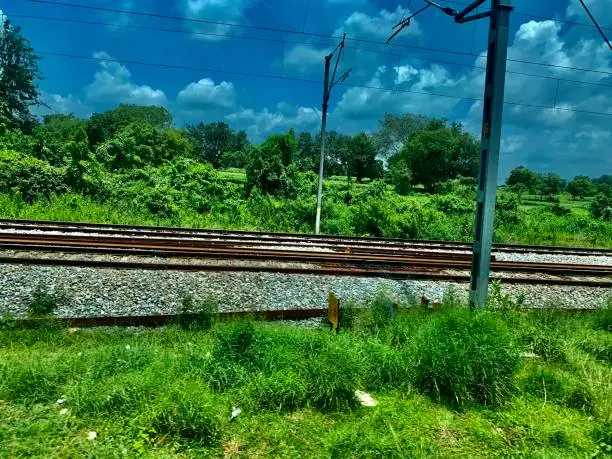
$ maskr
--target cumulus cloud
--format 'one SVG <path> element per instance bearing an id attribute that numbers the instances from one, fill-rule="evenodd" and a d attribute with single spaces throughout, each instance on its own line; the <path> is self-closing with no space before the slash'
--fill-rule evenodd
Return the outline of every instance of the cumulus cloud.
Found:
<path id="1" fill-rule="evenodd" d="M 590 0 L 588 3 L 589 9 L 602 27 L 612 27 L 612 0 Z M 566 10 L 566 15 L 574 20 L 580 20 L 585 23 L 590 23 L 590 19 L 582 6 L 578 0 L 570 0 L 569 4 Z"/>
<path id="2" fill-rule="evenodd" d="M 222 108 L 230 108 L 234 105 L 236 96 L 234 86 L 231 82 L 223 81 L 216 85 L 213 80 L 209 78 L 204 78 L 196 82 L 190 83 L 177 94 L 177 102 L 180 106 L 190 110 L 200 110 L 204 111 Z"/>
<path id="3" fill-rule="evenodd" d="M 253 1 L 250 0 L 181 0 L 181 8 L 186 17 L 190 19 L 195 19 L 210 20 L 231 23 L 239 23 L 242 19 L 246 11 Z M 228 33 L 231 27 L 226 25 L 199 23 L 190 21 L 187 25 L 189 29 L 198 32 L 197 38 L 212 41 L 219 41 L 224 39 L 224 35 Z"/>
<path id="4" fill-rule="evenodd" d="M 73 114 L 77 116 L 87 116 L 92 110 L 78 97 L 71 94 L 67 96 L 63 96 L 59 94 L 50 93 L 43 91 L 41 94 L 42 105 L 32 107 L 31 111 L 36 116 L 42 116 L 55 113 Z"/>
<path id="5" fill-rule="evenodd" d="M 335 30 L 334 35 L 340 35 L 344 33 L 351 37 L 370 38 L 382 40 L 388 38 L 393 26 L 410 14 L 410 10 L 398 5 L 395 11 L 381 10 L 375 17 L 358 11 L 353 12 L 343 23 L 340 27 Z M 403 32 L 403 36 L 416 36 L 421 34 L 421 29 L 419 24 L 416 19 L 413 19 L 409 27 Z"/>
<path id="6" fill-rule="evenodd" d="M 85 88 L 87 100 L 94 102 L 129 103 L 143 105 L 167 105 L 167 100 L 165 93 L 159 89 L 154 89 L 147 85 L 139 85 L 133 82 L 131 72 L 122 64 L 112 60 L 112 56 L 103 51 L 93 53 L 93 58 L 101 59 L 99 63 L 100 69 L 94 73 L 94 81 Z"/>
<path id="7" fill-rule="evenodd" d="M 308 131 L 317 127 L 321 119 L 321 114 L 320 110 L 314 108 L 299 106 L 293 106 L 285 102 L 282 102 L 277 105 L 276 110 L 272 111 L 268 110 L 268 108 L 258 111 L 251 109 L 243 109 L 234 113 L 227 115 L 226 119 L 238 127 L 246 130 L 247 134 L 251 140 L 257 142 L 262 141 L 269 133 L 286 131 L 291 128 L 298 128 L 304 131 Z"/>
<path id="8" fill-rule="evenodd" d="M 313 69 L 321 69 L 325 56 L 331 51 L 328 49 L 321 49 L 311 45 L 299 44 L 289 50 L 285 55 L 284 64 L 287 68 L 291 68 L 297 70 L 298 72 L 305 73 Z"/>

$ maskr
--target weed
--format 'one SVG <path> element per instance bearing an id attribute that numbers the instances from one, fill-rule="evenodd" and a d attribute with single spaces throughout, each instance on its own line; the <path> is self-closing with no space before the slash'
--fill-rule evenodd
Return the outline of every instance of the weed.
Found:
<path id="1" fill-rule="evenodd" d="M 68 299 L 65 293 L 61 292 L 51 292 L 45 287 L 39 284 L 33 292 L 31 297 L 27 304 L 26 309 L 29 315 L 33 317 L 42 317 L 50 315 L 59 307 L 68 303 Z"/>
<path id="2" fill-rule="evenodd" d="M 550 402 L 587 412 L 591 411 L 595 404 L 595 399 L 593 394 L 589 387 L 578 379 L 565 372 L 545 366 L 539 366 L 529 371 L 523 382 L 523 386 L 526 393 L 536 396 L 544 402 Z"/>
<path id="3" fill-rule="evenodd" d="M 600 309 L 593 313 L 593 317 L 592 321 L 593 325 L 593 328 L 606 331 L 607 332 L 612 332 L 612 298 L 610 298 L 607 303 L 606 306 Z"/>
<path id="4" fill-rule="evenodd" d="M 294 371 L 289 369 L 277 371 L 268 376 L 262 373 L 260 373 L 251 378 L 243 392 L 245 399 L 251 403 L 255 409 L 259 409 L 279 411 L 292 411 L 306 405 L 308 400 L 308 383 L 303 376 Z"/>
<path id="5" fill-rule="evenodd" d="M 330 342 L 319 354 L 310 358 L 307 363 L 308 391 L 310 405 L 324 412 L 344 410 L 355 406 L 354 392 L 359 384 L 359 377 L 361 373 L 360 363 L 350 351 Z"/>
<path id="6" fill-rule="evenodd" d="M 204 446 L 214 445 L 219 441 L 221 433 L 221 424 L 218 413 L 219 408 L 216 400 L 193 390 L 182 390 L 175 393 L 165 401 L 154 407 L 150 423 L 151 431 L 156 433 L 160 439 L 177 441 L 184 445 L 193 444 Z"/>
<path id="7" fill-rule="evenodd" d="M 417 388 L 438 400 L 444 400 L 458 407 L 475 402 L 487 405 L 502 403 L 514 389 L 513 376 L 519 364 L 519 355 L 516 347 L 512 341 L 504 323 L 496 319 L 488 312 L 473 312 L 460 308 L 446 308 L 434 315 L 423 327 L 414 340 L 414 382 Z"/>
<path id="8" fill-rule="evenodd" d="M 339 330 L 349 330 L 353 329 L 357 319 L 359 311 L 356 304 L 353 300 L 348 300 L 340 303 Z"/>
<path id="9" fill-rule="evenodd" d="M 244 320 L 240 320 L 226 324 L 218 328 L 215 335 L 216 341 L 212 354 L 213 360 L 249 364 L 250 350 L 255 338 L 255 328 L 252 322 Z"/>
<path id="10" fill-rule="evenodd" d="M 218 302 L 212 297 L 207 297 L 197 306 L 193 297 L 189 295 L 183 298 L 180 310 L 176 320 L 179 326 L 186 328 L 195 328 L 203 330 L 207 330 L 211 328 L 215 322 L 218 311 Z"/>
<path id="11" fill-rule="evenodd" d="M 515 301 L 513 300 L 510 294 L 504 294 L 502 290 L 502 283 L 495 279 L 491 284 L 488 299 L 488 307 L 496 311 L 504 313 L 508 313 L 512 311 L 516 311 L 522 308 L 525 300 L 524 294 L 520 294 Z"/>
<path id="12" fill-rule="evenodd" d="M 370 306 L 366 311 L 362 318 L 360 325 L 365 330 L 372 333 L 378 333 L 392 322 L 396 315 L 397 311 L 397 304 L 391 300 L 387 292 L 382 290 L 377 293 Z"/>

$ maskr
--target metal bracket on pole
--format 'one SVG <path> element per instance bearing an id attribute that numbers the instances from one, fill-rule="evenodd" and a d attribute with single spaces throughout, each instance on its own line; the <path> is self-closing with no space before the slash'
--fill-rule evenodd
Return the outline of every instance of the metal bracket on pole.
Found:
<path id="1" fill-rule="evenodd" d="M 509 34 L 509 19 L 512 8 L 509 0 L 492 0 L 489 29 L 483 110 L 480 169 L 478 184 L 476 216 L 475 224 L 476 228 L 473 250 L 470 289 L 470 302 L 472 306 L 486 307 L 487 299 L 492 244 L 500 145 L 504 94 L 506 63 Z M 470 19 L 463 14 L 459 19 L 457 15 L 456 20 L 464 21 Z M 475 2 L 469 7 L 470 11 L 477 7 Z"/>

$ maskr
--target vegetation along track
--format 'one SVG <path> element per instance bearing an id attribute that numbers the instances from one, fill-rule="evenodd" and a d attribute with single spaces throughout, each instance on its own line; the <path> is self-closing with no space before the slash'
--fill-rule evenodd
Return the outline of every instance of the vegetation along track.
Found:
<path id="1" fill-rule="evenodd" d="M 299 234 L 146 227 L 81 223 L 0 220 L 0 263 L 135 269 L 202 271 L 241 271 L 374 277 L 384 277 L 396 279 L 425 279 L 464 282 L 469 280 L 470 256 L 468 243 L 429 241 L 415 241 L 303 235 Z M 494 277 L 510 283 L 612 287 L 612 251 L 597 249 L 568 249 L 555 247 L 495 246 L 495 254 L 510 250 L 517 254 L 548 254 L 574 256 L 600 257 L 603 262 L 595 264 L 535 262 L 518 260 L 506 261 L 492 258 L 491 267 Z M 101 259 L 93 255 L 109 255 Z"/>

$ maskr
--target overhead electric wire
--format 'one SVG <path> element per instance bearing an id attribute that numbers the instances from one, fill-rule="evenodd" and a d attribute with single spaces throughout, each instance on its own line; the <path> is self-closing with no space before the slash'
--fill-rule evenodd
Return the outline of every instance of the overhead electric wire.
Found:
<path id="1" fill-rule="evenodd" d="M 39 54 L 52 56 L 63 57 L 78 59 L 121 63 L 126 64 L 139 65 L 169 69 L 195 71 L 203 71 L 213 73 L 282 80 L 294 81 L 321 84 L 321 80 L 293 77 L 289 77 L 280 75 L 246 72 L 221 69 L 198 67 L 193 67 L 170 64 L 153 63 L 140 61 L 92 56 L 83 56 L 66 53 L 44 51 Z M 390 88 L 370 85 L 344 84 L 346 87 L 380 90 L 384 91 L 410 93 L 438 97 L 452 98 L 458 100 L 467 100 L 475 102 L 482 102 L 481 98 L 420 91 L 416 91 L 408 89 Z M 503 102 L 508 105 L 559 111 L 598 115 L 608 116 L 612 116 L 612 112 L 601 112 L 550 106 L 512 102 Z"/>
<path id="2" fill-rule="evenodd" d="M 316 46 L 325 46 L 325 44 L 294 40 L 289 40 L 241 35 L 223 34 L 219 33 L 190 31 L 181 29 L 172 29 L 126 24 L 116 24 L 104 22 L 42 16 L 27 15 L 15 13 L 9 13 L 9 16 L 22 18 L 91 25 L 96 25 L 131 29 L 184 34 L 188 35 L 222 37 L 229 37 L 239 39 L 269 42 L 277 43 L 281 44 L 285 43 L 309 45 Z M 389 55 L 409 59 L 476 69 L 485 69 L 487 67 L 470 64 L 466 64 L 452 61 L 407 55 L 389 51 L 384 51 L 367 48 L 344 45 L 345 48 L 360 51 L 383 55 Z M 506 74 L 513 74 L 537 78 L 583 84 L 604 87 L 612 87 L 612 84 L 598 83 L 586 81 L 542 75 L 510 70 L 506 70 Z"/>
<path id="3" fill-rule="evenodd" d="M 594 28 L 595 26 L 591 24 L 563 19 L 549 17 L 535 14 L 515 9 L 513 9 L 512 14 L 517 16 L 528 17 L 536 19 L 552 21 L 555 22 L 581 26 L 585 27 Z M 468 6 L 470 3 L 463 2 L 455 0 L 441 0 L 446 3 L 459 5 L 462 6 Z M 608 30 L 612 30 L 612 28 L 607 28 L 605 27 L 601 29 Z"/>
<path id="4" fill-rule="evenodd" d="M 579 0 L 584 9 L 599 32 L 604 40 L 607 44 L 612 51 L 612 45 L 605 34 L 595 18 L 586 4 L 583 0 Z"/>
<path id="5" fill-rule="evenodd" d="M 272 32 L 285 33 L 338 40 L 343 37 L 309 32 L 304 32 L 288 29 L 241 24 L 219 21 L 183 17 L 166 15 L 136 11 L 111 8 L 91 5 L 87 5 L 49 0 L 24 0 L 29 2 L 102 11 L 166 19 L 177 20 L 200 23 L 219 25 Z M 448 50 L 410 45 L 406 44 L 390 43 L 391 46 L 409 48 L 441 53 L 468 56 L 473 56 L 479 58 L 486 58 L 486 56 L 481 56 L 472 52 Z M 520 60 L 515 60 L 508 57 L 507 62 L 513 62 L 573 70 L 605 74 L 612 74 L 612 72 L 598 70 L 564 66 L 534 61 Z M 356 38 L 346 37 L 346 40 L 381 45 L 388 45 L 383 41 L 371 40 L 360 38 Z"/>

